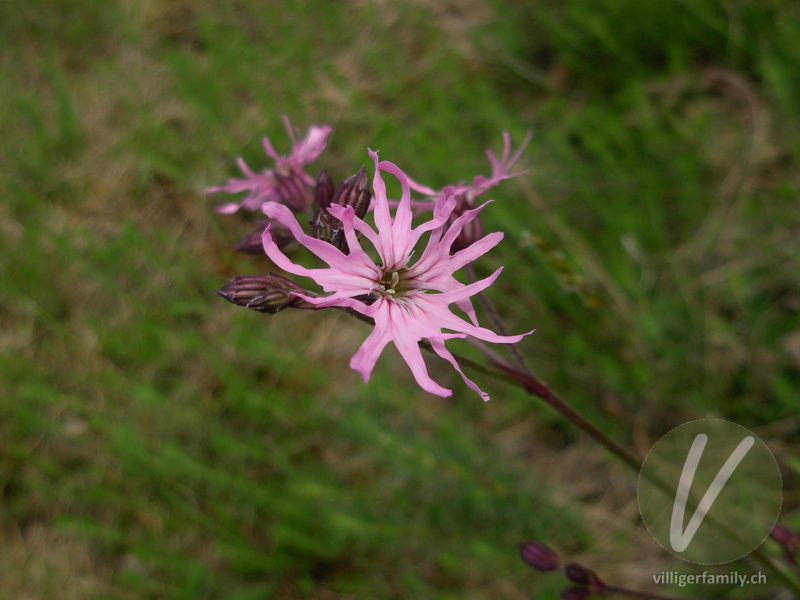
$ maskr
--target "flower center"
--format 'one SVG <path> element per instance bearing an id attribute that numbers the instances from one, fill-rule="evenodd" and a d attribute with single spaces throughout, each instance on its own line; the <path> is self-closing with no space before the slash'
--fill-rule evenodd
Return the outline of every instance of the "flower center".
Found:
<path id="1" fill-rule="evenodd" d="M 400 281 L 400 271 L 394 271 L 389 273 L 384 273 L 383 276 L 378 284 L 379 291 L 385 295 L 394 296 L 398 293 Z"/>

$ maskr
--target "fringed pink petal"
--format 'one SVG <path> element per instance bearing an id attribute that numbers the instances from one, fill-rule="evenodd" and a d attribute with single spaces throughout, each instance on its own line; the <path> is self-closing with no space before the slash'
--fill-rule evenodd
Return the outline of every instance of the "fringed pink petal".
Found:
<path id="1" fill-rule="evenodd" d="M 452 395 L 452 390 L 445 388 L 434 381 L 430 376 L 427 370 L 417 339 L 412 335 L 400 333 L 393 341 L 395 345 L 403 358 L 411 370 L 416 381 L 425 391 L 439 396 L 446 397 Z"/>
<path id="2" fill-rule="evenodd" d="M 454 357 L 446 347 L 443 341 L 437 337 L 429 340 L 432 347 L 436 354 L 448 361 L 458 372 L 467 386 L 479 394 L 482 400 L 486 402 L 490 400 L 490 396 L 484 392 L 471 380 L 467 377 Z"/>
<path id="3" fill-rule="evenodd" d="M 377 323 L 373 330 L 350 361 L 350 367 L 361 374 L 366 384 L 369 380 L 373 369 L 380 355 L 385 347 L 392 339 L 392 329 L 390 323 Z"/>

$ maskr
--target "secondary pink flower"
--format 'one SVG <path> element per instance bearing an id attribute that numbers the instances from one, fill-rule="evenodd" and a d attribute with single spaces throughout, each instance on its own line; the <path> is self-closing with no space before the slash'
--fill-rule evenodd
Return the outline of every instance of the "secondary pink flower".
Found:
<path id="1" fill-rule="evenodd" d="M 526 171 L 511 172 L 514 165 L 518 160 L 530 141 L 533 133 L 529 131 L 523 141 L 512 155 L 512 151 L 510 135 L 506 132 L 503 133 L 503 151 L 500 159 L 489 149 L 485 150 L 492 168 L 491 175 L 487 177 L 479 175 L 475 177 L 471 184 L 460 183 L 455 185 L 450 185 L 443 188 L 442 192 L 455 196 L 458 201 L 460 196 L 470 204 L 469 208 L 474 208 L 474 200 L 481 195 L 504 180 L 522 175 Z M 429 197 L 427 201 L 411 201 L 414 208 L 426 210 L 432 208 L 433 202 L 438 198 L 439 194 L 431 189 L 409 180 L 411 184 L 411 188 Z"/>
<path id="2" fill-rule="evenodd" d="M 245 179 L 230 179 L 225 185 L 208 188 L 207 192 L 248 193 L 242 201 L 224 204 L 217 208 L 217 212 L 231 214 L 242 208 L 252 211 L 258 210 L 265 201 L 275 201 L 286 205 L 295 211 L 303 211 L 309 208 L 313 195 L 314 179 L 305 172 L 304 166 L 317 159 L 325 147 L 327 138 L 331 131 L 331 126 L 312 126 L 304 138 L 297 140 L 288 118 L 284 117 L 284 125 L 293 143 L 292 153 L 285 157 L 278 155 L 267 137 L 263 138 L 262 143 L 266 154 L 275 161 L 275 167 L 258 173 L 253 172 L 240 156 L 237 160 L 237 164 L 245 176 Z"/>
<path id="3" fill-rule="evenodd" d="M 267 216 L 288 227 L 298 241 L 327 264 L 326 268 L 308 269 L 289 260 L 273 241 L 268 229 L 263 236 L 264 250 L 276 265 L 288 272 L 312 279 L 331 295 L 320 297 L 298 296 L 319 307 L 346 307 L 372 318 L 375 324 L 374 329 L 352 359 L 350 365 L 368 381 L 378 357 L 389 342 L 395 345 L 410 368 L 418 384 L 428 392 L 448 397 L 452 392 L 438 384 L 429 375 L 418 343 L 426 338 L 436 353 L 453 365 L 468 386 L 486 400 L 490 399 L 476 384 L 466 377 L 455 359 L 445 345 L 445 340 L 470 336 L 493 343 L 516 343 L 526 335 L 502 336 L 478 325 L 470 297 L 492 285 L 502 268 L 485 279 L 466 285 L 455 279 L 454 273 L 495 246 L 503 237 L 503 233 L 493 233 L 451 255 L 451 246 L 463 228 L 476 218 L 483 206 L 467 211 L 448 226 L 447 222 L 455 206 L 455 199 L 442 194 L 436 202 L 431 219 L 413 228 L 410 198 L 410 181 L 395 164 L 379 160 L 376 152 L 369 151 L 377 169 L 373 179 L 375 229 L 357 216 L 350 206 L 331 205 L 329 213 L 342 222 L 349 250 L 346 254 L 327 242 L 306 235 L 292 213 L 284 206 L 272 202 L 264 203 L 263 210 Z M 391 216 L 382 171 L 395 176 L 401 184 L 401 198 L 395 214 Z M 412 252 L 425 232 L 430 232 L 427 244 L 419 259 L 412 263 Z M 357 232 L 375 248 L 379 261 L 378 265 L 362 247 Z M 450 311 L 450 304 L 456 304 L 470 318 L 470 323 Z"/>
<path id="4" fill-rule="evenodd" d="M 462 183 L 446 186 L 441 193 L 455 198 L 456 205 L 449 219 L 449 224 L 467 211 L 474 209 L 476 205 L 475 201 L 481 195 L 504 180 L 521 175 L 524 171 L 511 173 L 511 170 L 531 139 L 530 131 L 516 151 L 512 154 L 510 135 L 504 131 L 503 136 L 504 145 L 501 157 L 497 158 L 493 152 L 487 149 L 486 153 L 492 168 L 490 177 L 476 176 L 471 184 Z M 453 249 L 459 250 L 468 246 L 483 236 L 482 224 L 480 219 L 475 219 L 466 226 L 454 242 Z M 415 208 L 424 210 L 431 209 L 438 194 L 426 193 L 423 186 L 411 187 L 430 197 L 427 201 L 412 202 Z"/>

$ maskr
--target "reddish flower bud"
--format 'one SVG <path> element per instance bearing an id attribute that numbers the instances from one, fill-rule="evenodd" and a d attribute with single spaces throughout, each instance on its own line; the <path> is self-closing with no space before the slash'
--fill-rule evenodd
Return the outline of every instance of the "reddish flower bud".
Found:
<path id="1" fill-rule="evenodd" d="M 560 596 L 561 600 L 584 600 L 589 597 L 591 593 L 588 589 L 581 587 L 571 587 L 563 590 Z"/>
<path id="2" fill-rule="evenodd" d="M 263 228 L 259 228 L 249 233 L 240 239 L 238 243 L 234 247 L 234 251 L 250 254 L 260 254 L 264 252 L 262 240 Z"/>
<path id="3" fill-rule="evenodd" d="M 341 182 L 337 188 L 332 201 L 335 204 L 352 207 L 357 217 L 363 218 L 368 211 L 371 199 L 371 195 L 368 184 L 366 169 L 363 165 L 356 174 Z"/>
<path id="4" fill-rule="evenodd" d="M 452 245 L 452 251 L 456 252 L 469 246 L 480 239 L 484 236 L 484 232 L 480 216 L 477 217 L 465 224 L 463 228 Z M 448 227 L 452 225 L 456 219 L 466 212 L 475 208 L 474 201 L 470 198 L 470 194 L 467 193 L 456 196 L 456 205 L 448 220 Z"/>
<path id="5" fill-rule="evenodd" d="M 367 181 L 366 169 L 363 165 L 356 174 L 340 183 L 335 192 L 331 201 L 326 205 L 318 202 L 319 206 L 313 216 L 311 222 L 312 235 L 316 238 L 325 240 L 343 252 L 348 253 L 349 251 L 341 221 L 329 214 L 327 207 L 331 204 L 336 204 L 352 207 L 357 217 L 363 218 L 369 207 L 371 196 Z"/>
<path id="6" fill-rule="evenodd" d="M 296 173 L 291 173 L 288 175 L 282 175 L 276 171 L 274 175 L 276 184 L 273 190 L 274 200 L 286 205 L 294 212 L 302 212 L 308 209 L 312 201 L 312 192 L 311 188 L 301 175 Z"/>
<path id="7" fill-rule="evenodd" d="M 270 234 L 273 240 L 279 248 L 285 249 L 292 245 L 296 240 L 287 227 L 273 220 L 259 220 L 257 228 L 239 240 L 233 250 L 248 254 L 264 254 L 264 249 L 262 236 L 265 228 L 270 225 Z"/>
<path id="8" fill-rule="evenodd" d="M 322 169 L 317 176 L 315 187 L 315 204 L 317 208 L 327 208 L 331 203 L 333 199 L 335 191 L 333 181 L 325 169 Z"/>
<path id="9" fill-rule="evenodd" d="M 329 214 L 326 207 L 320 207 L 314 213 L 310 222 L 312 236 L 321 240 L 330 241 L 333 230 L 340 221 Z"/>
<path id="10" fill-rule="evenodd" d="M 800 537 L 797 532 L 779 525 L 775 525 L 769 536 L 782 546 L 785 558 L 792 564 L 797 564 L 795 556 L 800 548 Z"/>
<path id="11" fill-rule="evenodd" d="M 284 277 L 274 274 L 267 275 L 247 275 L 234 277 L 228 284 L 216 290 L 216 293 L 234 304 L 260 312 L 274 314 L 286 308 L 292 307 L 299 308 L 307 308 L 312 307 L 292 292 L 305 292 L 304 288 Z"/>
<path id="12" fill-rule="evenodd" d="M 567 563 L 564 567 L 564 575 L 571 581 L 588 586 L 594 593 L 600 593 L 605 589 L 605 585 L 595 572 L 576 563 Z"/>
<path id="13" fill-rule="evenodd" d="M 520 556 L 527 564 L 536 569 L 543 572 L 552 571 L 558 569 L 560 565 L 560 560 L 557 554 L 549 547 L 538 541 L 530 541 L 520 545 Z"/>

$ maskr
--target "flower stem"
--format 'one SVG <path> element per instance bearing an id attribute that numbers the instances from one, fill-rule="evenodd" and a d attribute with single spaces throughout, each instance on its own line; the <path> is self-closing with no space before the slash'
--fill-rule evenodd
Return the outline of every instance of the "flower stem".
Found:
<path id="1" fill-rule="evenodd" d="M 539 398 L 552 407 L 625 463 L 637 473 L 641 471 L 641 462 L 626 450 L 609 438 L 563 401 L 543 383 L 531 375 L 514 370 L 489 358 L 490 364 L 502 378 L 515 383 L 530 394 Z M 760 546 L 749 552 L 752 557 L 781 580 L 800 599 L 800 582 L 780 568 L 764 553 Z M 707 515 L 707 519 L 718 527 L 727 535 L 736 539 L 737 533 Z M 664 482 L 659 480 L 652 480 L 655 484 L 668 493 L 673 493 Z M 464 359 L 454 354 L 459 361 L 474 367 L 476 362 Z M 652 594 L 649 598 L 664 598 Z M 479 369 L 485 373 L 491 372 L 484 368 Z M 616 589 L 617 593 L 625 593 L 620 589 Z"/>
<path id="2" fill-rule="evenodd" d="M 455 353 L 451 353 L 460 364 L 469 367 L 492 377 L 510 382 L 543 401 L 605 448 L 638 474 L 642 465 L 641 461 L 606 435 L 565 402 L 543 382 L 532 375 L 520 355 L 521 367 L 525 370 L 518 370 L 489 352 L 483 351 L 488 361 L 488 366 Z M 800 599 L 800 582 L 775 565 L 759 546 L 749 554 L 777 577 Z M 374 324 L 372 319 L 350 309 L 341 309 L 349 314 L 367 323 Z M 650 594 L 642 597 L 657 600 L 670 600 L 666 597 Z M 425 350 L 433 351 L 427 340 L 422 340 L 420 344 Z M 631 591 L 620 588 L 614 588 L 615 593 L 631 595 Z M 662 481 L 652 482 L 666 491 L 668 486 Z M 735 532 L 724 531 L 728 529 L 717 523 L 726 534 L 735 536 Z M 710 521 L 715 521 L 707 516 Z"/>
<path id="3" fill-rule="evenodd" d="M 492 366 L 528 393 L 539 398 L 554 409 L 638 473 L 641 468 L 641 462 L 631 453 L 615 442 L 592 424 L 565 402 L 544 383 L 528 373 L 524 373 L 510 369 L 506 366 L 491 362 Z"/>
<path id="4" fill-rule="evenodd" d="M 482 305 L 497 333 L 504 336 L 509 335 L 493 305 L 486 295 L 481 290 L 477 295 Z M 515 344 L 510 344 L 508 348 L 520 370 L 528 375 L 533 376 L 532 372 Z M 477 280 L 473 264 L 471 263 L 465 266 L 465 269 L 469 283 L 475 283 Z"/>

